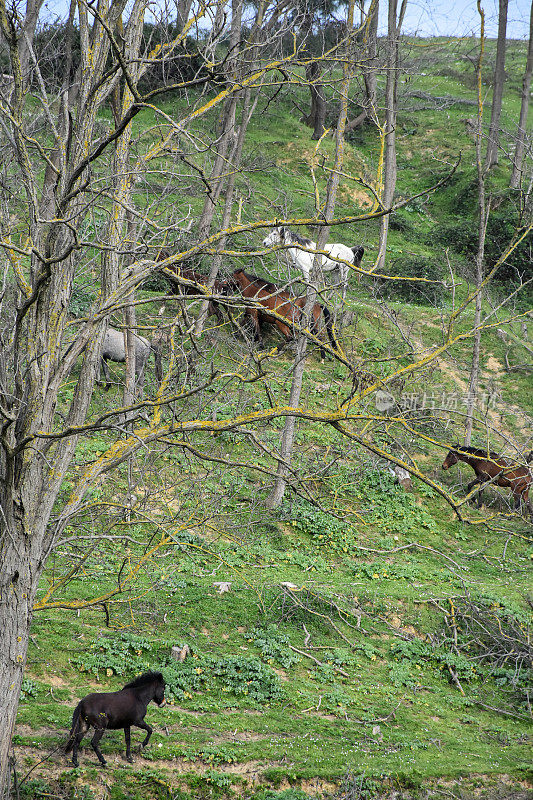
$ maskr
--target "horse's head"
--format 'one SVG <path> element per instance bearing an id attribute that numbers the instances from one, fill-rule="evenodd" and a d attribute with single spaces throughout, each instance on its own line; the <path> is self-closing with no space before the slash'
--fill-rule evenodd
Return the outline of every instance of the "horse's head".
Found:
<path id="1" fill-rule="evenodd" d="M 459 460 L 456 452 L 452 449 L 450 449 L 447 454 L 445 459 L 442 465 L 442 470 L 446 470 L 456 464 Z"/>
<path id="2" fill-rule="evenodd" d="M 263 241 L 263 246 L 268 247 L 273 246 L 277 244 L 283 244 L 285 239 L 285 229 L 280 226 L 272 228 L 272 230 Z"/>
<path id="3" fill-rule="evenodd" d="M 234 291 L 239 291 L 243 289 L 251 283 L 247 276 L 245 272 L 241 267 L 232 273 L 228 278 L 227 282 L 228 288 Z"/>
<path id="4" fill-rule="evenodd" d="M 165 682 L 163 676 L 159 673 L 157 673 L 157 680 L 155 684 L 154 691 L 154 695 L 153 699 L 159 706 L 163 706 L 165 703 L 165 695 L 164 697 L 165 689 Z"/>

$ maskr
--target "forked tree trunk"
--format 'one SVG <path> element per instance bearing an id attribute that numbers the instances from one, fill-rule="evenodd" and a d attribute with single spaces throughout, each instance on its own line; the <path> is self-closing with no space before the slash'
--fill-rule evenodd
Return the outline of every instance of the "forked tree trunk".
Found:
<path id="1" fill-rule="evenodd" d="M 336 132 L 334 164 L 328 180 L 326 202 L 324 213 L 325 221 L 333 218 L 336 199 L 344 155 L 344 139 L 348 105 L 348 95 L 351 78 L 351 68 L 349 64 L 352 47 L 352 40 L 355 0 L 350 0 L 347 12 L 346 31 L 346 57 L 343 63 L 343 80 L 341 90 L 341 100 Z M 293 450 L 296 427 L 296 416 L 286 416 L 280 450 L 281 459 L 278 463 L 277 474 L 274 486 L 266 501 L 267 508 L 275 509 L 280 506 L 284 498 Z M 307 339 L 305 333 L 298 337 L 289 402 L 289 406 L 294 409 L 299 406 L 306 363 Z M 322 257 L 315 256 L 306 293 L 306 301 L 302 318 L 302 327 L 308 327 L 312 309 L 316 299 L 316 281 Z M 323 250 L 329 234 L 328 227 L 323 226 L 317 240 L 317 250 Z"/>
<path id="2" fill-rule="evenodd" d="M 244 94 L 241 122 L 239 126 L 235 148 L 229 160 L 231 164 L 231 171 L 226 188 L 224 200 L 224 207 L 221 226 L 222 230 L 226 230 L 230 224 L 234 198 L 236 177 L 241 161 L 246 133 L 251 116 L 259 95 L 257 97 L 251 108 L 251 90 L 247 88 Z M 217 252 L 212 261 L 206 285 L 210 288 L 214 287 L 222 262 L 221 252 L 226 246 L 227 237 L 223 236 L 219 240 L 217 247 Z M 195 336 L 201 336 L 207 319 L 209 300 L 203 300 L 201 304 L 200 309 L 195 325 Z"/>
<path id="3" fill-rule="evenodd" d="M 498 36 L 495 68 L 494 73 L 491 118 L 488 136 L 488 140 L 486 158 L 486 162 L 488 169 L 498 163 L 499 130 L 505 73 L 506 35 L 508 4 L 508 0 L 499 0 Z"/>
<path id="4" fill-rule="evenodd" d="M 525 148 L 527 119 L 528 115 L 530 89 L 533 71 L 533 3 L 532 1 L 530 11 L 529 44 L 522 86 L 521 107 L 517 133 L 516 146 L 510 183 L 511 188 L 518 188 L 521 182 Z"/>

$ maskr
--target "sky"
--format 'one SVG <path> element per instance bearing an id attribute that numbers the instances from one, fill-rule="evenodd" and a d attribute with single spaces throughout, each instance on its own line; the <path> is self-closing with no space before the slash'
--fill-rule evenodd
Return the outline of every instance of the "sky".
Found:
<path id="1" fill-rule="evenodd" d="M 476 0 L 408 0 L 407 10 L 403 30 L 407 34 L 417 34 L 421 36 L 466 36 L 479 32 L 479 17 L 476 7 Z M 509 0 L 507 38 L 526 39 L 529 34 L 529 24 L 531 0 Z M 498 0 L 481 0 L 485 13 L 486 36 L 495 38 L 497 34 Z M 45 0 L 44 15 L 51 19 L 65 17 L 68 6 L 67 0 Z M 383 33 L 386 29 L 386 1 L 381 0 L 380 27 Z M 164 7 L 166 0 L 154 0 L 153 6 Z M 172 1 L 168 5 L 172 8 Z"/>
<path id="2" fill-rule="evenodd" d="M 475 0 L 409 0 L 403 29 L 405 33 L 427 36 L 435 35 L 462 36 L 478 33 L 480 23 Z M 529 36 L 530 0 L 509 0 L 508 14 L 507 37 L 515 39 L 525 39 Z M 496 38 L 498 21 L 498 0 L 482 0 L 485 17 L 486 36 Z M 386 23 L 386 2 L 382 13 L 383 23 Z"/>

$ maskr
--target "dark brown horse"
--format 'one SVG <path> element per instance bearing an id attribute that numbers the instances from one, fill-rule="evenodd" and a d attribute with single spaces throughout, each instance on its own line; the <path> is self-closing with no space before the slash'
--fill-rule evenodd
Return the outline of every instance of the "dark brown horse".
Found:
<path id="1" fill-rule="evenodd" d="M 256 305 L 247 306 L 246 313 L 252 318 L 255 341 L 262 343 L 261 328 L 261 323 L 266 322 L 276 326 L 287 342 L 294 338 L 294 324 L 302 326 L 304 309 L 306 302 L 306 297 L 294 297 L 287 291 L 265 280 L 247 273 L 243 269 L 238 269 L 231 275 L 230 284 L 234 283 L 239 289 L 244 298 L 255 301 Z M 332 347 L 337 350 L 338 344 L 335 338 L 331 314 L 327 306 L 315 302 L 311 311 L 312 321 L 310 327 L 312 334 L 317 335 L 320 330 L 320 315 L 323 314 L 327 333 Z M 270 310 L 283 318 L 286 322 L 269 313 Z M 325 356 L 324 348 L 320 348 L 321 358 Z"/>
<path id="2" fill-rule="evenodd" d="M 227 292 L 227 283 L 216 279 L 210 291 L 207 286 L 208 277 L 191 268 L 182 268 L 177 265 L 171 265 L 161 272 L 167 280 L 171 288 L 172 293 L 199 297 L 213 293 L 219 294 L 223 294 Z M 224 321 L 223 315 L 219 305 L 213 300 L 209 300 L 208 309 L 208 316 L 215 315 L 220 322 Z M 189 283 L 180 282 L 177 278 L 181 278 Z M 172 273 L 177 277 L 173 278 L 168 273 Z"/>
<path id="3" fill-rule="evenodd" d="M 120 691 L 108 693 L 92 693 L 83 698 L 74 711 L 69 739 L 65 748 L 65 752 L 73 751 L 72 762 L 74 766 L 78 766 L 78 748 L 84 736 L 92 726 L 95 730 L 91 744 L 102 766 L 106 766 L 106 762 L 99 748 L 98 744 L 106 729 L 124 729 L 126 745 L 126 759 L 132 763 L 130 730 L 133 725 L 148 732 L 141 746 L 146 748 L 153 730 L 144 720 L 148 705 L 152 700 L 160 706 L 164 704 L 165 683 L 162 674 L 158 672 L 147 672 L 129 683 Z"/>
<path id="4" fill-rule="evenodd" d="M 529 488 L 533 482 L 533 478 L 528 468 L 520 465 L 495 453 L 488 453 L 484 450 L 468 446 L 456 445 L 448 453 L 441 467 L 445 470 L 462 460 L 474 469 L 476 477 L 467 487 L 467 492 L 471 491 L 474 486 L 478 484 L 482 485 L 478 493 L 478 506 L 481 506 L 483 486 L 487 481 L 502 487 L 510 488 L 515 502 L 515 509 L 519 509 L 522 501 L 531 514 L 533 510 L 529 498 Z"/>

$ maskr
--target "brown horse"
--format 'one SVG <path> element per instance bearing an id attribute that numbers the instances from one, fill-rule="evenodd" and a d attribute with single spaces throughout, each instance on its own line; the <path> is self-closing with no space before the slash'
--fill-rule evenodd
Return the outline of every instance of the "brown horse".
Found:
<path id="1" fill-rule="evenodd" d="M 227 283 L 216 279 L 210 291 L 207 289 L 208 276 L 202 274 L 191 268 L 182 268 L 177 265 L 171 265 L 161 272 L 169 283 L 173 294 L 191 295 L 197 298 L 212 292 L 219 294 L 224 294 L 227 290 Z M 208 311 L 209 316 L 215 315 L 220 322 L 224 322 L 224 318 L 219 306 L 214 300 L 209 300 Z M 176 278 L 180 278 L 191 283 L 182 283 Z M 176 277 L 174 280 L 168 273 L 174 273 Z"/>
<path id="2" fill-rule="evenodd" d="M 483 486 L 487 481 L 502 487 L 510 488 L 515 502 L 515 509 L 519 509 L 522 501 L 531 514 L 533 509 L 529 500 L 529 488 L 533 482 L 533 477 L 527 467 L 519 465 L 514 462 L 495 453 L 488 453 L 484 450 L 469 446 L 455 445 L 447 454 L 442 466 L 445 471 L 459 461 L 465 462 L 474 469 L 476 476 L 474 480 L 468 484 L 466 492 L 470 492 L 473 487 L 478 484 L 482 485 L 478 493 L 478 507 L 481 507 Z"/>
<path id="3" fill-rule="evenodd" d="M 234 283 L 244 298 L 251 300 L 260 305 L 247 306 L 246 312 L 253 321 L 254 338 L 258 343 L 262 342 L 261 330 L 260 326 L 263 321 L 276 326 L 287 342 L 294 338 L 294 325 L 303 325 L 303 315 L 307 297 L 294 297 L 287 291 L 261 278 L 248 274 L 243 269 L 238 269 L 231 276 L 230 282 Z M 323 314 L 328 337 L 333 348 L 338 350 L 338 344 L 335 338 L 331 313 L 325 305 L 315 302 L 311 310 L 312 322 L 310 327 L 313 334 L 317 335 L 320 330 L 320 315 Z M 286 322 L 268 312 L 271 311 L 284 318 Z M 321 357 L 325 358 L 325 350 L 320 348 Z"/>
<path id="4" fill-rule="evenodd" d="M 130 729 L 134 725 L 148 732 L 142 744 L 143 748 L 147 746 L 152 733 L 152 727 L 144 722 L 148 705 L 152 700 L 160 706 L 164 704 L 165 680 L 160 672 L 147 672 L 130 682 L 120 691 L 108 693 L 92 693 L 83 698 L 74 711 L 71 730 L 65 749 L 66 754 L 72 750 L 72 764 L 78 766 L 78 748 L 84 736 L 92 726 L 95 730 L 91 744 L 102 766 L 106 766 L 106 761 L 98 746 L 100 740 L 106 730 L 124 729 L 126 745 L 126 759 L 132 763 Z"/>

